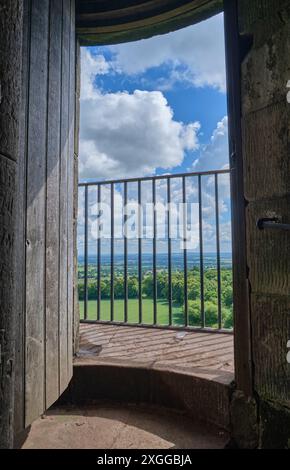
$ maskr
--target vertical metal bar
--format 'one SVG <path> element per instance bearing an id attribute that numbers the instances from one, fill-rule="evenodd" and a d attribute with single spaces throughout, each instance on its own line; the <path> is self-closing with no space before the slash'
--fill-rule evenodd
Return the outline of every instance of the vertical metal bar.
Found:
<path id="1" fill-rule="evenodd" d="M 203 227 L 202 204 L 202 194 L 201 175 L 199 175 L 198 178 L 198 188 L 199 210 L 199 234 L 200 256 L 200 290 L 201 312 L 201 327 L 204 328 L 205 326 L 205 320 L 204 297 L 204 264 L 203 241 Z"/>
<path id="2" fill-rule="evenodd" d="M 110 317 L 111 321 L 114 321 L 114 185 L 112 182 L 111 187 L 111 277 L 110 282 L 111 280 L 110 293 L 111 298 L 110 313 Z"/>
<path id="3" fill-rule="evenodd" d="M 219 175 L 215 174 L 215 197 L 216 219 L 216 238 L 217 260 L 217 271 L 218 293 L 218 325 L 220 330 L 222 327 L 222 319 L 221 296 L 221 270 L 220 247 L 220 241 L 219 218 L 219 204 L 218 181 L 218 176 Z"/>
<path id="4" fill-rule="evenodd" d="M 187 282 L 188 280 L 187 253 L 187 249 L 186 245 L 187 241 L 186 239 L 187 233 L 187 215 L 186 192 L 186 180 L 185 175 L 182 179 L 182 183 L 183 205 L 183 239 L 184 245 L 183 249 L 184 255 L 184 320 L 185 326 L 188 326 L 188 286 Z"/>
<path id="5" fill-rule="evenodd" d="M 126 209 L 128 197 L 128 193 L 127 182 L 125 182 L 124 185 L 124 322 L 127 323 L 128 319 L 128 254 L 127 233 L 126 226 L 127 216 Z"/>
<path id="6" fill-rule="evenodd" d="M 171 199 L 171 189 L 170 180 L 168 177 L 167 182 L 167 194 L 168 214 L 168 218 L 167 222 L 168 226 L 167 234 L 168 240 L 168 293 L 169 313 L 169 324 L 171 327 L 172 323 L 172 254 L 171 233 L 171 213 L 170 209 Z"/>
<path id="7" fill-rule="evenodd" d="M 97 253 L 97 320 L 99 321 L 101 318 L 101 247 L 100 226 L 100 216 L 101 190 L 101 185 L 98 185 L 98 207 L 99 211 L 98 216 L 98 237 L 97 244 L 98 248 Z"/>
<path id="8" fill-rule="evenodd" d="M 84 317 L 85 321 L 87 319 L 88 307 L 88 186 L 85 186 L 85 223 L 84 244 Z"/>
<path id="9" fill-rule="evenodd" d="M 155 326 L 157 323 L 157 281 L 156 260 L 157 257 L 156 254 L 157 239 L 156 241 L 157 233 L 157 225 L 156 202 L 156 187 L 155 180 L 156 179 L 152 180 L 152 191 L 153 213 L 153 322 Z"/>
<path id="10" fill-rule="evenodd" d="M 138 180 L 138 235 L 138 290 L 139 312 L 139 323 L 142 324 L 142 270 L 142 236 L 143 232 L 142 211 L 142 201 L 141 184 L 141 180 Z"/>

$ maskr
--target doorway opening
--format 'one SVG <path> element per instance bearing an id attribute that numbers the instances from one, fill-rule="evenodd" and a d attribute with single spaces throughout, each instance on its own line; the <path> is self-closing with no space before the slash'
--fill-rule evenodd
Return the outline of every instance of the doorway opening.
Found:
<path id="1" fill-rule="evenodd" d="M 228 384 L 234 377 L 233 327 L 233 305 L 231 191 L 229 160 L 224 24 L 223 13 L 201 23 L 164 35 L 132 43 L 82 48 L 82 73 L 79 182 L 78 255 L 78 282 L 81 325 L 80 356 L 91 355 L 99 359 L 114 358 L 122 362 L 139 361 L 146 364 L 153 362 L 179 369 L 215 370 L 228 375 Z M 220 338 L 211 334 L 220 333 Z"/>

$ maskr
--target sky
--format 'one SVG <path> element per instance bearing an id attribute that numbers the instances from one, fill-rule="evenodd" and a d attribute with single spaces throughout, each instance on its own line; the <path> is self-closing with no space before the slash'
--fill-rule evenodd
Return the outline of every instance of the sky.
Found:
<path id="1" fill-rule="evenodd" d="M 220 14 L 204 22 L 164 35 L 141 41 L 111 46 L 81 48 L 81 109 L 79 175 L 80 181 L 114 179 L 199 171 L 205 171 L 228 168 L 228 141 L 226 84 L 223 15 Z M 225 244 L 230 247 L 230 208 L 228 179 L 223 177 L 221 181 L 220 198 L 221 231 L 225 231 Z M 208 250 L 214 247 L 214 233 L 213 220 L 214 214 L 213 179 L 204 179 L 204 216 L 208 218 L 208 231 L 213 241 L 208 246 Z M 195 182 L 188 182 L 193 203 L 196 193 Z M 116 201 L 122 202 L 121 190 L 116 187 Z M 181 189 L 177 180 L 173 189 L 178 197 Z M 136 200 L 136 188 L 132 187 L 129 199 Z M 160 182 L 159 192 L 161 201 L 165 190 Z M 84 215 L 80 199 L 80 218 Z M 83 235 L 79 229 L 80 241 Z"/>

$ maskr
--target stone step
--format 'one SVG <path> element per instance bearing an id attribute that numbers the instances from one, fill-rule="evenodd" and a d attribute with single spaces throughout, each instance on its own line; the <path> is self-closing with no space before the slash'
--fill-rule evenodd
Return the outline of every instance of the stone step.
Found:
<path id="1" fill-rule="evenodd" d="M 75 361 L 73 378 L 68 389 L 60 399 L 59 404 L 71 404 L 79 406 L 90 405 L 101 400 L 115 401 L 119 403 L 144 404 L 159 406 L 186 413 L 186 415 L 195 419 L 218 427 L 224 430 L 230 430 L 230 404 L 231 386 L 233 379 L 233 374 L 226 371 L 218 371 L 201 367 L 189 369 L 160 363 L 128 362 L 114 358 L 95 358 L 85 358 Z"/>

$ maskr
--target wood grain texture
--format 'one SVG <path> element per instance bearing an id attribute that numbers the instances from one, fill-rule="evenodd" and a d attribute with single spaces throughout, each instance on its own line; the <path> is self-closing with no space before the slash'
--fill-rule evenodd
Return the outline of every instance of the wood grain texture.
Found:
<path id="1" fill-rule="evenodd" d="M 1 349 L 0 382 L 1 391 L 0 398 L 0 448 L 12 447 L 13 431 L 12 425 L 13 419 L 14 395 L 14 374 L 12 374 L 14 363 L 14 353 L 15 301 L 14 297 L 15 291 L 15 270 L 13 269 L 15 265 L 15 207 L 17 190 L 16 189 L 16 164 L 0 154 L 0 275 L 1 279 L 0 286 L 0 335 Z"/>
<path id="2" fill-rule="evenodd" d="M 74 297 L 73 320 L 73 338 L 74 342 L 73 346 L 74 354 L 78 351 L 79 343 L 79 323 L 80 319 L 79 306 L 78 283 L 78 261 L 77 238 L 78 209 L 78 166 L 79 144 L 80 107 L 80 93 L 81 65 L 80 46 L 77 40 L 76 47 L 76 83 L 75 106 L 75 125 L 74 148 L 74 203 L 73 207 L 74 213 L 74 285 Z"/>
<path id="3" fill-rule="evenodd" d="M 59 377 L 60 388 L 59 393 L 61 394 L 67 386 L 68 380 L 68 176 L 69 154 L 69 102 L 70 74 L 70 16 L 71 12 L 70 5 L 70 0 L 63 0 L 63 23 L 62 46 L 62 91 L 61 132 L 60 179 L 60 243 L 59 247 L 60 265 L 59 296 L 59 308 L 60 312 L 59 333 L 60 362 Z"/>
<path id="4" fill-rule="evenodd" d="M 18 174 L 17 166 L 20 162 L 19 141 L 21 117 L 20 99 L 21 95 L 21 66 L 23 5 L 21 0 L 0 0 L 0 280 L 0 340 L 1 344 L 0 383 L 0 448 L 9 448 L 13 446 L 13 432 L 15 393 L 17 387 L 15 379 L 15 364 L 17 364 L 17 356 L 15 352 L 17 337 L 18 308 L 17 287 L 18 264 L 16 264 L 18 248 L 17 218 L 19 189 L 17 184 Z"/>
<path id="5" fill-rule="evenodd" d="M 48 54 L 43 52 L 48 50 L 49 12 L 49 0 L 44 0 L 41 4 L 35 0 L 32 0 L 32 9 L 30 63 L 29 114 L 28 132 L 27 195 L 26 270 L 26 369 L 26 387 L 25 391 L 26 407 L 26 426 L 43 413 L 45 398 L 45 273 L 45 245 L 46 237 L 45 230 L 46 224 L 45 215 L 46 193 L 46 155 L 47 133 L 47 90 Z"/>
<path id="6" fill-rule="evenodd" d="M 18 387 L 17 377 L 18 355 L 18 344 L 17 340 L 18 322 L 21 318 L 22 309 L 18 302 L 18 273 L 19 235 L 17 223 L 19 214 L 18 210 L 19 188 L 17 183 L 21 166 L 21 161 L 19 141 L 21 122 L 21 71 L 23 4 L 21 0 L 0 0 L 0 280 L 0 341 L 1 345 L 0 380 L 0 448 L 7 449 L 13 447 L 15 406 Z M 23 357 L 23 349 L 20 353 Z"/>
<path id="7" fill-rule="evenodd" d="M 0 153 L 5 156 L 15 161 L 18 161 L 19 151 L 19 144 L 17 137 L 19 134 L 19 111 L 21 88 L 21 83 L 19 73 L 19 69 L 21 62 L 22 34 L 22 26 L 23 8 L 21 0 L 1 0 L 0 5 L 0 99 Z"/>
<path id="8" fill-rule="evenodd" d="M 68 265 L 67 269 L 68 273 L 68 324 L 67 328 L 68 346 L 68 378 L 72 377 L 73 372 L 72 363 L 74 336 L 73 326 L 74 316 L 74 290 L 75 284 L 74 280 L 75 274 L 74 255 L 75 257 L 74 250 L 75 246 L 74 241 L 74 226 L 75 222 L 74 215 L 74 196 L 75 192 L 78 188 L 75 185 L 75 176 L 74 147 L 75 137 L 74 139 L 75 123 L 75 91 L 76 87 L 75 78 L 75 72 L 76 66 L 75 57 L 76 47 L 74 39 L 75 37 L 75 0 L 70 1 L 71 10 L 70 15 L 70 68 L 69 72 L 70 76 L 69 99 L 69 133 L 68 137 L 69 141 L 68 170 L 68 187 L 67 191 L 68 201 Z"/>
<path id="9" fill-rule="evenodd" d="M 47 141 L 47 180 L 46 197 L 47 201 L 46 210 L 46 408 L 50 407 L 57 399 L 59 395 L 59 281 L 59 196 L 60 174 L 59 156 L 60 142 L 61 85 L 61 53 L 60 40 L 62 32 L 62 3 L 57 0 L 51 0 L 50 27 L 49 35 L 48 104 Z"/>
<path id="10" fill-rule="evenodd" d="M 73 294 L 74 298 L 73 313 L 73 351 L 74 355 L 78 352 L 79 346 L 79 330 L 80 318 L 79 303 L 78 280 L 77 274 L 78 270 L 78 260 L 77 237 L 77 228 L 78 206 L 78 158 L 75 154 L 74 159 L 74 177 L 75 175 L 74 184 L 75 189 L 74 194 L 74 225 L 73 229 L 74 245 L 74 290 Z"/>
<path id="11" fill-rule="evenodd" d="M 18 210 L 17 221 L 18 221 L 16 242 L 17 248 L 17 279 L 16 277 L 17 301 L 16 309 L 17 317 L 17 321 L 15 333 L 16 348 L 15 353 L 15 395 L 14 418 L 14 440 L 16 440 L 18 435 L 23 429 L 25 425 L 25 338 L 24 334 L 25 330 L 26 275 L 26 185 L 27 141 L 28 113 L 29 69 L 29 62 L 27 59 L 30 48 L 30 2 L 26 2 L 24 6 L 23 15 L 22 67 L 22 82 L 20 140 L 20 160 L 18 166 Z"/>
<path id="12" fill-rule="evenodd" d="M 15 428 L 16 433 L 28 425 L 54 403 L 68 384 L 72 374 L 73 310 L 73 279 L 74 275 L 73 252 L 74 142 L 74 96 L 75 56 L 74 0 L 46 0 L 40 4 L 37 0 L 31 0 L 26 4 L 25 17 L 26 45 L 24 49 L 23 87 L 22 98 L 23 105 L 21 141 L 23 165 L 19 174 L 19 190 L 23 196 L 19 200 L 19 210 L 23 216 L 19 219 L 19 258 L 21 266 L 18 283 L 20 290 L 25 290 L 25 295 L 19 296 L 18 360 L 17 398 Z"/>

